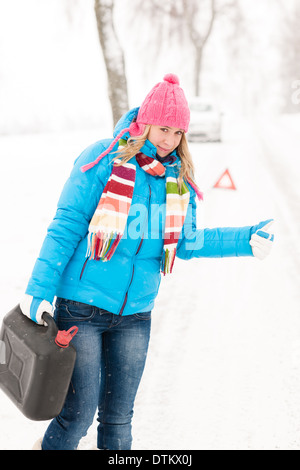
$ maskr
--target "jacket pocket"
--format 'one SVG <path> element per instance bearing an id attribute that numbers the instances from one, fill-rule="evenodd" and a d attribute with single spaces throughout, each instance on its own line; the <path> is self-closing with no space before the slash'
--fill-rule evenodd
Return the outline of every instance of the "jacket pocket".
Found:
<path id="1" fill-rule="evenodd" d="M 88 260 L 88 258 L 86 258 L 83 264 L 80 274 L 79 280 L 82 280 L 82 278 L 84 274 Z"/>

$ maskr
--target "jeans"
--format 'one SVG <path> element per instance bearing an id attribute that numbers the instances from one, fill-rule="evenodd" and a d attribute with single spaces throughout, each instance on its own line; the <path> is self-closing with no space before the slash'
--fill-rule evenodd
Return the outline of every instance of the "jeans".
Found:
<path id="1" fill-rule="evenodd" d="M 72 341 L 77 353 L 73 375 L 65 403 L 61 413 L 51 421 L 42 442 L 42 450 L 76 450 L 80 440 L 86 434 L 94 419 L 95 413 L 98 406 L 98 440 L 97 445 L 98 449 L 121 450 L 130 450 L 132 442 L 131 423 L 135 398 L 145 365 L 149 342 L 151 322 L 151 312 L 141 313 L 122 317 L 93 306 L 69 300 L 58 298 L 56 304 L 55 319 L 60 330 L 67 330 L 74 325 L 78 326 L 78 332 Z"/>

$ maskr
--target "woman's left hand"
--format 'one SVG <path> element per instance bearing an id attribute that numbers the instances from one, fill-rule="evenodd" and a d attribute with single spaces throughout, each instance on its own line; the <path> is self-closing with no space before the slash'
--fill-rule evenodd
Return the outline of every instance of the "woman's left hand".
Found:
<path id="1" fill-rule="evenodd" d="M 250 240 L 250 244 L 252 248 L 253 256 L 261 260 L 265 259 L 269 254 L 273 245 L 274 235 L 270 230 L 270 228 L 273 224 L 275 220 L 271 219 L 266 221 L 262 222 L 257 226 L 255 227 L 256 229 L 255 233 L 253 233 Z"/>

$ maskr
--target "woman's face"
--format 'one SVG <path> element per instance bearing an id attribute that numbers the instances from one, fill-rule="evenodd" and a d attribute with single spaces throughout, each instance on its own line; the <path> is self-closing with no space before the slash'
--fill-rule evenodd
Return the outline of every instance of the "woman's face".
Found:
<path id="1" fill-rule="evenodd" d="M 161 157 L 165 157 L 174 151 L 178 146 L 181 140 L 184 130 L 172 127 L 167 127 L 152 125 L 149 132 L 148 139 L 157 149 L 157 154 Z"/>

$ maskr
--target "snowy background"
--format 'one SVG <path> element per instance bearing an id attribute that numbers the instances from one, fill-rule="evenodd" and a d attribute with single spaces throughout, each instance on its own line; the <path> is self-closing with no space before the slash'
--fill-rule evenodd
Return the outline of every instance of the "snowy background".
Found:
<path id="1" fill-rule="evenodd" d="M 152 338 L 145 371 L 135 406 L 133 449 L 295 450 L 300 448 L 300 264 L 299 249 L 300 105 L 295 98 L 297 90 L 291 86 L 300 76 L 290 76 L 289 87 L 294 113 L 282 114 L 280 38 L 283 13 L 268 0 L 264 0 L 254 7 L 248 0 L 241 0 L 248 33 L 239 41 L 239 48 L 252 44 L 234 61 L 224 44 L 224 31 L 217 29 L 207 47 L 203 77 L 203 91 L 218 100 L 224 113 L 223 143 L 192 143 L 191 148 L 197 171 L 196 176 L 205 198 L 198 211 L 198 227 L 252 225 L 269 218 L 275 218 L 275 240 L 272 254 L 263 262 L 250 258 L 240 259 L 176 261 L 173 276 L 163 279 L 153 316 Z M 92 0 L 16 0 L 12 2 L 0 0 L 0 146 L 1 172 L 0 197 L 1 202 L 0 277 L 1 301 L 0 318 L 18 303 L 24 291 L 49 223 L 54 215 L 58 197 L 75 159 L 90 143 L 111 135 L 112 125 L 106 83 L 106 74 L 99 44 Z M 130 106 L 138 106 L 148 90 L 168 72 L 177 73 L 187 94 L 191 94 L 190 68 L 183 65 L 191 61 L 189 50 L 162 48 L 162 53 L 150 64 L 145 52 L 153 53 L 138 28 L 130 27 L 132 17 L 126 13 L 126 0 L 116 2 L 117 31 L 125 51 Z M 48 424 L 27 421 L 1 391 L 0 396 L 0 449 L 30 449 L 34 441 L 43 434 Z M 238 190 L 212 189 L 226 167 L 230 172 Z M 95 424 L 80 446 L 85 449 L 95 445 Z M 296 3 L 290 0 L 284 3 L 287 12 Z M 144 30 L 149 35 L 151 26 Z"/>

